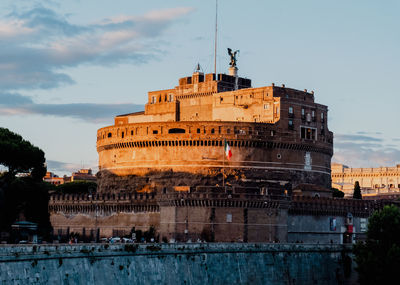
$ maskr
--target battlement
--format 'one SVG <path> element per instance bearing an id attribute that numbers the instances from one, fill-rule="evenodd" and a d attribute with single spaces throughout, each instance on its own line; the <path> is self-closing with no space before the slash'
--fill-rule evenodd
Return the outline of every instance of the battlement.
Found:
<path id="1" fill-rule="evenodd" d="M 301 196 L 294 196 L 290 203 L 289 214 L 296 215 L 314 215 L 319 216 L 330 215 L 345 216 L 350 212 L 353 216 L 364 217 L 369 217 L 373 211 L 383 209 L 384 205 L 397 204 L 400 208 L 400 202 L 396 202 L 388 200 L 358 200 L 354 199 L 332 198 L 324 198 Z"/>

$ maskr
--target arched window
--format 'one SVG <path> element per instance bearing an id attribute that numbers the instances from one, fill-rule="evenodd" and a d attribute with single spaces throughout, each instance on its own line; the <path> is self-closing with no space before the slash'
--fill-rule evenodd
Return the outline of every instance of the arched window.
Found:
<path id="1" fill-rule="evenodd" d="M 169 129 L 168 132 L 169 133 L 185 133 L 185 129 L 179 128 L 171 128 L 173 129 Z"/>

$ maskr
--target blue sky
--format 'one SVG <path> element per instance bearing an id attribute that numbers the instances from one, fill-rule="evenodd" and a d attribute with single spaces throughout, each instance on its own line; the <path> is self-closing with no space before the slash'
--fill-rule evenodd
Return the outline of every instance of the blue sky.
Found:
<path id="1" fill-rule="evenodd" d="M 180 77 L 190 75 L 198 61 L 206 72 L 213 72 L 213 47 L 215 16 L 215 1 L 175 0 L 130 1 L 126 0 L 102 1 L 89 0 L 51 1 L 21 1 L 1 0 L 0 6 L 0 125 L 20 134 L 45 151 L 49 169 L 61 175 L 69 173 L 83 166 L 95 168 L 97 164 L 96 133 L 98 128 L 112 124 L 114 115 L 141 110 L 147 98 L 147 91 L 175 87 Z M 254 1 L 219 0 L 219 25 L 217 71 L 226 73 L 229 59 L 225 48 L 240 49 L 238 64 L 240 75 L 252 79 L 253 86 L 258 87 L 275 83 L 298 89 L 314 90 L 316 101 L 329 106 L 329 127 L 335 134 L 335 154 L 333 160 L 355 167 L 391 166 L 400 163 L 400 130 L 398 123 L 399 94 L 398 89 L 400 58 L 400 34 L 399 1 L 284 1 Z"/>

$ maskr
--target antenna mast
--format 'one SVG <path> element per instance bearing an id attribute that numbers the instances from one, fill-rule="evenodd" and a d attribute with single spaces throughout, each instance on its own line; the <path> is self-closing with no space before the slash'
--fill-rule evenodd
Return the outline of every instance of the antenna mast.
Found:
<path id="1" fill-rule="evenodd" d="M 216 60 L 217 56 L 217 27 L 218 29 L 217 22 L 218 24 L 217 19 L 218 4 L 218 0 L 216 0 L 216 6 L 215 23 L 215 38 L 214 55 L 214 71 L 216 79 L 217 79 L 216 63 L 217 59 Z"/>

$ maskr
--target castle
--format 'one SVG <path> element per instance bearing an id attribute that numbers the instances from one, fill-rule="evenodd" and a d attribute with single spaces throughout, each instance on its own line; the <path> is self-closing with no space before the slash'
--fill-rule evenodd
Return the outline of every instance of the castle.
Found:
<path id="1" fill-rule="evenodd" d="M 99 187 L 101 193 L 142 191 L 149 192 L 157 192 L 169 190 L 176 186 L 222 186 L 223 174 L 227 185 L 249 187 L 261 187 L 271 192 L 279 193 L 283 190 L 291 190 L 292 186 L 304 183 L 319 185 L 330 189 L 330 163 L 333 150 L 333 136 L 327 126 L 327 107 L 314 102 L 314 92 L 301 91 L 285 87 L 272 86 L 251 88 L 251 80 L 237 76 L 237 67 L 230 67 L 230 74 L 204 74 L 197 69 L 192 76 L 179 79 L 179 85 L 171 89 L 149 92 L 144 112 L 116 116 L 114 125 L 99 129 L 97 133 L 97 148 L 99 155 L 100 182 Z M 228 161 L 224 158 L 224 140 L 228 144 L 234 156 Z"/>
<path id="2" fill-rule="evenodd" d="M 62 235 L 74 232 L 98 237 L 129 234 L 132 228 L 145 230 L 153 225 L 162 239 L 172 241 L 204 240 L 217 241 L 272 242 L 277 241 L 330 242 L 341 243 L 350 233 L 350 228 L 365 228 L 365 219 L 373 209 L 381 207 L 373 202 L 331 200 L 331 159 L 333 151 L 333 135 L 327 127 L 328 107 L 314 102 L 314 92 L 303 91 L 275 85 L 253 88 L 250 79 L 238 77 L 236 63 L 232 63 L 228 74 L 204 74 L 198 67 L 192 75 L 179 79 L 179 85 L 170 89 L 149 92 L 145 111 L 116 116 L 114 125 L 99 129 L 97 133 L 97 149 L 99 156 L 98 193 L 89 195 L 52 195 L 49 205 L 52 224 L 56 234 Z M 224 145 L 229 146 L 233 157 L 225 157 Z M 314 215 L 325 216 L 315 223 Z M 329 224 L 334 225 L 328 233 Z"/>

